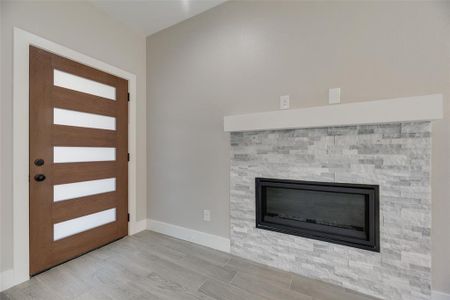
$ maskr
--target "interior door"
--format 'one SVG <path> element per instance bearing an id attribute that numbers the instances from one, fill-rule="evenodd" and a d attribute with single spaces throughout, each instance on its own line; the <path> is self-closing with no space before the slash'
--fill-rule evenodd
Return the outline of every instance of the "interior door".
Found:
<path id="1" fill-rule="evenodd" d="M 29 75 L 29 86 L 30 162 L 30 275 L 35 274 L 127 235 L 128 227 L 128 81 L 37 48 L 30 46 Z"/>

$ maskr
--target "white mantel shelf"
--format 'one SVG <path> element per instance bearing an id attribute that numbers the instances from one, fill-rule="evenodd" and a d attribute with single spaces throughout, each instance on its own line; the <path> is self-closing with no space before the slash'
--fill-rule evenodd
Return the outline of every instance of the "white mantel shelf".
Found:
<path id="1" fill-rule="evenodd" d="M 430 95 L 398 98 L 354 103 L 330 105 L 300 109 L 284 110 L 227 116 L 224 117 L 224 132 L 256 131 L 289 129 L 302 128 L 313 128 L 324 127 L 390 123 L 420 121 L 429 121 L 443 118 L 443 98 L 442 94 L 434 94 Z"/>

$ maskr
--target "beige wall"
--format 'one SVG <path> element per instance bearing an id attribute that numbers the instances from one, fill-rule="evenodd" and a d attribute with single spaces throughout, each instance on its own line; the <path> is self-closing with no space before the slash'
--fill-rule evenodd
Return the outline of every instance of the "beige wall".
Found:
<path id="1" fill-rule="evenodd" d="M 146 58 L 145 37 L 129 30 L 123 25 L 105 15 L 86 2 L 44 2 L 40 1 L 28 2 L 10 2 L 0 1 L 2 6 L 1 22 L 2 26 L 1 37 L 2 46 L 1 117 L 1 172 L 1 213 L 0 222 L 2 229 L 1 233 L 2 251 L 0 270 L 5 270 L 12 267 L 12 140 L 12 71 L 13 27 L 15 26 L 120 68 L 137 75 L 137 123 L 138 148 L 137 152 L 138 168 L 138 193 L 137 214 L 138 220 L 146 218 L 146 72 L 145 62 Z"/>
<path id="2" fill-rule="evenodd" d="M 450 180 L 450 129 L 450 116 L 448 102 L 450 95 L 450 2 L 270 2 L 255 1 L 251 2 L 229 2 L 147 38 L 148 152 L 148 183 L 149 199 L 148 212 L 150 218 L 226 237 L 229 235 L 229 136 L 223 132 L 223 115 L 239 113 L 277 110 L 279 95 L 291 94 L 291 108 L 327 105 L 328 87 L 341 87 L 343 102 L 364 101 L 395 97 L 442 93 L 445 97 L 445 120 L 435 122 L 433 128 L 433 289 L 450 292 L 450 218 L 450 202 L 448 188 Z M 202 211 L 205 207 L 211 209 L 212 222 L 202 222 Z"/>

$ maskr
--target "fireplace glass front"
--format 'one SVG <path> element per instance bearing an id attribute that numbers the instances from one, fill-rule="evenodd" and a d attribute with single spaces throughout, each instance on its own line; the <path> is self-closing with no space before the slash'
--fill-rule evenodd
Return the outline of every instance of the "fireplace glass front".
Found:
<path id="1" fill-rule="evenodd" d="M 295 235 L 379 252 L 379 206 L 378 185 L 369 185 L 300 181 L 260 178 L 256 178 L 256 227 Z"/>

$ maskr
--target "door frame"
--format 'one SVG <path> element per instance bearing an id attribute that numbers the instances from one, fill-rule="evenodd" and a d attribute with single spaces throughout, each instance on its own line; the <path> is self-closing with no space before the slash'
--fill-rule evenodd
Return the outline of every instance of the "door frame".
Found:
<path id="1" fill-rule="evenodd" d="M 136 219 L 136 180 L 137 176 L 136 159 L 136 75 L 80 53 L 76 51 L 15 27 L 14 32 L 13 65 L 13 257 L 13 286 L 30 279 L 29 272 L 29 117 L 29 46 L 31 45 L 97 69 L 128 80 L 128 87 L 130 95 L 129 110 L 128 145 L 130 156 L 128 167 L 129 172 L 128 187 L 128 209 L 130 216 L 130 220 L 128 224 L 128 235 L 134 234 L 141 229 Z"/>

